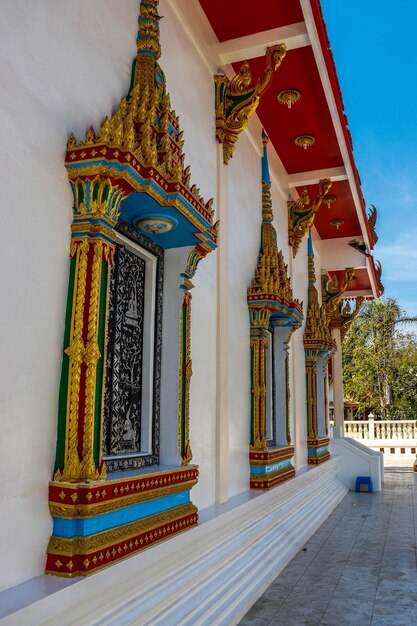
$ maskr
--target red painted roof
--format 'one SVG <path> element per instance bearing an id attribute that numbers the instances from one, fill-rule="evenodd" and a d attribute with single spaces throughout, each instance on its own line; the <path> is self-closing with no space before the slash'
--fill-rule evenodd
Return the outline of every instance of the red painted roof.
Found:
<path id="1" fill-rule="evenodd" d="M 361 230 L 357 214 L 355 208 L 352 203 L 350 186 L 347 180 L 333 182 L 332 186 L 329 193 L 336 196 L 335 202 L 329 207 L 324 203 L 316 215 L 314 224 L 319 234 L 322 239 L 329 239 L 341 237 L 356 237 L 360 234 Z M 311 198 L 315 198 L 318 193 L 318 185 L 312 185 L 307 187 Z M 341 218 L 344 220 L 344 224 L 337 227 L 329 223 L 333 220 Z M 300 187 L 297 189 L 300 194 L 304 189 Z"/>
<path id="2" fill-rule="evenodd" d="M 355 276 L 349 284 L 347 289 L 347 293 L 352 292 L 358 292 L 369 291 L 370 285 L 369 280 L 369 276 L 368 272 L 366 268 L 359 268 L 355 270 Z M 335 274 L 338 278 L 339 284 L 341 284 L 344 278 L 344 271 L 330 271 L 332 278 Z"/>
<path id="3" fill-rule="evenodd" d="M 268 89 L 261 98 L 257 113 L 288 174 L 324 170 L 345 165 L 317 65 L 312 46 L 305 46 L 288 51 L 283 63 L 274 74 Z M 260 0 L 256 3 L 250 0 L 199 0 L 219 40 L 223 41 L 237 38 L 304 21 L 304 16 L 299 0 Z M 366 235 L 362 231 L 349 180 L 334 182 L 331 191 L 338 198 L 329 210 L 324 204 L 316 216 L 315 225 L 321 238 L 325 239 L 339 237 L 360 237 Z M 359 210 L 365 218 L 365 226 L 371 249 L 372 244 L 360 182 L 354 159 L 352 144 L 337 76 L 319 0 L 309 0 L 316 27 L 321 52 L 328 75 L 351 166 L 354 174 L 354 185 L 360 201 Z M 301 100 L 290 109 L 276 101 L 278 92 L 286 88 L 295 88 L 301 92 Z M 249 60 L 254 81 L 261 75 L 265 67 L 265 59 L 261 57 Z M 316 143 L 306 150 L 295 145 L 294 141 L 296 137 L 305 134 L 314 135 Z M 343 218 L 344 224 L 337 229 L 329 223 L 335 218 Z M 316 195 L 317 185 L 312 185 L 309 190 L 312 198 Z M 234 63 L 234 70 L 238 71 L 241 63 Z M 369 275 L 367 289 L 372 290 Z"/>
<path id="4" fill-rule="evenodd" d="M 257 2 L 250 0 L 199 0 L 219 40 L 223 41 L 245 36 L 254 33 L 304 21 L 303 15 L 299 0 L 261 0 Z"/>
<path id="5" fill-rule="evenodd" d="M 331 168 L 343 165 L 343 161 L 329 111 L 323 104 L 325 98 L 311 46 L 289 51 L 280 67 L 275 73 L 270 83 L 270 87 L 262 97 L 257 111 L 258 115 L 289 174 L 327 168 Z M 297 88 L 301 94 L 301 100 L 290 108 L 277 102 L 277 94 L 284 88 Z M 305 149 L 295 146 L 294 139 L 301 134 L 312 134 L 317 141 L 312 147 Z M 250 60 L 253 77 L 258 77 L 266 67 L 264 58 Z M 321 103 L 321 106 L 312 106 L 312 102 Z M 240 64 L 234 64 L 234 70 L 238 69 Z"/>

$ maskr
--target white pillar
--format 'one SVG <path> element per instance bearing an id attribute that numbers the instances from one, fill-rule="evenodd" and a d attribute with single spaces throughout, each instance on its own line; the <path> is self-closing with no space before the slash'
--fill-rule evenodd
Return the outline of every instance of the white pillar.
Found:
<path id="1" fill-rule="evenodd" d="M 217 274 L 217 347 L 216 368 L 217 372 L 216 381 L 217 392 L 216 405 L 216 468 L 215 495 L 216 503 L 222 503 L 228 501 L 228 464 L 229 444 L 228 440 L 229 424 L 229 354 L 228 350 L 229 340 L 229 229 L 228 202 L 227 168 L 223 163 L 223 146 L 219 144 L 217 155 L 217 212 L 216 219 L 220 219 L 218 247 L 216 252 Z"/>
<path id="2" fill-rule="evenodd" d="M 335 341 L 337 349 L 332 358 L 333 390 L 334 416 L 334 427 L 341 429 L 341 436 L 343 436 L 344 420 L 344 409 L 343 386 L 342 350 L 341 339 L 341 333 L 339 328 L 334 328 L 332 331 L 333 338 Z"/>

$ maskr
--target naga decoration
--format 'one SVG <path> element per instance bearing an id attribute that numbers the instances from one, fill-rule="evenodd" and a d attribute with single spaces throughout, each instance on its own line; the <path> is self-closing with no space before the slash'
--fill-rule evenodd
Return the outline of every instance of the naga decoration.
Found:
<path id="1" fill-rule="evenodd" d="M 69 135 L 65 163 L 74 198 L 69 283 L 58 415 L 58 430 L 54 481 L 50 483 L 50 508 L 54 519 L 59 518 L 48 546 L 47 572 L 66 576 L 85 575 L 197 523 L 197 510 L 191 502 L 179 499 L 177 503 L 157 512 L 149 505 L 149 516 L 126 523 L 122 508 L 168 494 L 175 500 L 179 492 L 190 490 L 197 480 L 197 468 L 183 468 L 171 475 L 150 472 L 153 480 L 119 479 L 103 483 L 106 473 L 102 449 L 103 409 L 103 387 L 106 376 L 106 329 L 108 318 L 110 276 L 115 246 L 115 228 L 119 219 L 133 226 L 155 216 L 161 221 L 170 221 L 193 248 L 183 275 L 184 301 L 178 313 L 181 320 L 178 429 L 180 452 L 183 465 L 191 460 L 189 439 L 190 329 L 191 280 L 199 261 L 216 248 L 218 224 L 213 224 L 212 200 L 205 203 L 196 185 L 190 183 L 190 168 L 184 165 L 183 140 L 177 116 L 171 107 L 164 74 L 158 62 L 160 55 L 158 0 L 141 0 L 136 58 L 133 63 L 130 89 L 113 114 L 105 118 L 97 132 L 90 126 L 83 140 L 77 141 L 73 133 Z M 112 521 L 100 525 L 103 532 L 92 534 L 88 526 L 79 523 L 78 517 L 90 518 L 112 511 Z M 180 245 L 172 238 L 169 247 Z M 156 240 L 160 244 L 168 233 Z M 152 239 L 154 231 L 146 233 Z"/>
<path id="2" fill-rule="evenodd" d="M 365 298 L 361 296 L 360 297 L 343 299 L 338 305 L 336 309 L 333 313 L 330 322 L 330 329 L 337 328 L 341 331 L 341 337 L 342 343 L 346 334 L 354 320 L 360 311 L 361 306 Z"/>
<path id="3" fill-rule="evenodd" d="M 224 163 L 227 164 L 235 151 L 235 144 L 240 133 L 247 127 L 249 119 L 257 109 L 261 97 L 270 84 L 273 73 L 280 65 L 286 54 L 286 48 L 284 44 L 280 44 L 267 48 L 266 53 L 266 67 L 262 75 L 254 83 L 248 60 L 244 61 L 238 73 L 230 80 L 226 75 L 215 75 L 216 136 L 218 142 L 223 144 L 223 153 Z"/>
<path id="4" fill-rule="evenodd" d="M 308 233 L 314 222 L 315 215 L 324 201 L 325 203 L 332 184 L 330 179 L 322 179 L 319 183 L 319 193 L 314 201 L 310 206 L 310 197 L 306 188 L 297 200 L 292 200 L 287 202 L 288 212 L 289 243 L 293 250 L 293 257 L 295 257 L 299 249 L 302 240 Z M 334 196 L 331 196 L 333 202 Z"/>
<path id="5" fill-rule="evenodd" d="M 309 465 L 321 463 L 329 459 L 330 455 L 328 450 L 329 440 L 327 433 L 325 410 L 325 369 L 329 359 L 336 348 L 335 342 L 332 338 L 330 327 L 330 302 L 321 304 L 319 302 L 318 293 L 315 285 L 316 281 L 312 241 L 310 232 L 308 243 L 308 274 L 309 278 L 308 299 L 308 307 L 304 337 L 304 342 L 307 388 L 308 460 Z M 331 306 L 333 311 L 333 301 Z"/>
<path id="6" fill-rule="evenodd" d="M 369 252 L 365 243 L 361 243 L 360 241 L 356 240 L 351 240 L 348 245 L 350 246 L 362 254 L 368 257 L 369 253 Z"/>
<path id="7" fill-rule="evenodd" d="M 252 488 L 267 489 L 294 475 L 294 469 L 291 463 L 292 452 L 289 422 L 289 402 L 288 355 L 289 340 L 292 332 L 301 325 L 303 319 L 302 304 L 298 300 L 294 300 L 287 268 L 282 253 L 278 248 L 276 232 L 273 223 L 273 214 L 270 190 L 271 186 L 267 155 L 268 137 L 263 132 L 262 181 L 262 211 L 261 244 L 256 271 L 247 293 L 250 321 L 251 379 L 251 439 L 250 454 L 251 474 L 250 483 Z M 287 436 L 287 447 L 268 449 L 266 434 L 266 396 L 267 392 L 266 353 L 268 346 L 268 331 L 275 326 L 283 326 L 289 329 L 282 356 L 285 361 L 285 425 Z"/>
<path id="8" fill-rule="evenodd" d="M 381 280 L 382 276 L 382 267 L 381 262 L 377 260 L 375 263 L 375 272 L 377 280 L 379 292 L 379 295 L 382 296 L 385 290 L 384 286 Z"/>
<path id="9" fill-rule="evenodd" d="M 378 240 L 378 236 L 376 232 L 377 212 L 376 206 L 372 205 L 371 204 L 371 209 L 369 214 L 368 215 L 368 222 L 371 234 L 373 245 L 377 245 L 376 244 Z"/>
<path id="10" fill-rule="evenodd" d="M 354 268 L 346 268 L 342 282 L 340 286 L 336 275 L 329 278 L 323 274 L 322 279 L 322 300 L 326 315 L 329 321 L 332 319 L 342 300 L 343 296 L 347 289 L 349 284 L 355 277 Z"/>

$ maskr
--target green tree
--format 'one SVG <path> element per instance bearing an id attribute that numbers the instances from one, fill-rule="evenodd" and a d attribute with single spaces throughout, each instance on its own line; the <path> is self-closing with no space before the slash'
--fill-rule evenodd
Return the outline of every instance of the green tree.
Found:
<path id="1" fill-rule="evenodd" d="M 417 320 L 406 316 L 394 299 L 389 298 L 365 302 L 346 337 L 343 346 L 344 387 L 346 397 L 353 402 L 358 403 L 358 411 L 372 412 L 386 419 L 414 419 L 417 406 L 417 338 L 411 333 L 403 333 L 405 323 Z"/>

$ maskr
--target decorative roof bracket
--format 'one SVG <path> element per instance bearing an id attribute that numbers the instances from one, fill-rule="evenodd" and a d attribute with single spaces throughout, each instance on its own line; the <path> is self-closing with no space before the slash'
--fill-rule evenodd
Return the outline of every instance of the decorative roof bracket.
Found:
<path id="1" fill-rule="evenodd" d="M 225 75 L 214 75 L 215 87 L 216 135 L 218 142 L 223 144 L 223 153 L 224 163 L 227 164 L 233 154 L 239 134 L 247 127 L 249 119 L 256 110 L 259 104 L 260 98 L 269 86 L 273 73 L 280 65 L 286 53 L 286 48 L 284 44 L 278 44 L 266 49 L 266 67 L 263 73 L 254 85 L 249 63 L 246 59 L 240 68 L 239 72 L 231 80 Z"/>
<path id="2" fill-rule="evenodd" d="M 310 199 L 307 189 L 304 190 L 300 197 L 296 200 L 287 201 L 288 214 L 289 243 L 293 250 L 293 257 L 295 257 L 299 249 L 303 237 L 307 235 L 314 222 L 315 215 L 324 201 L 325 203 L 332 184 L 330 179 L 325 179 L 319 180 L 319 193 L 313 203 L 309 207 Z"/>

